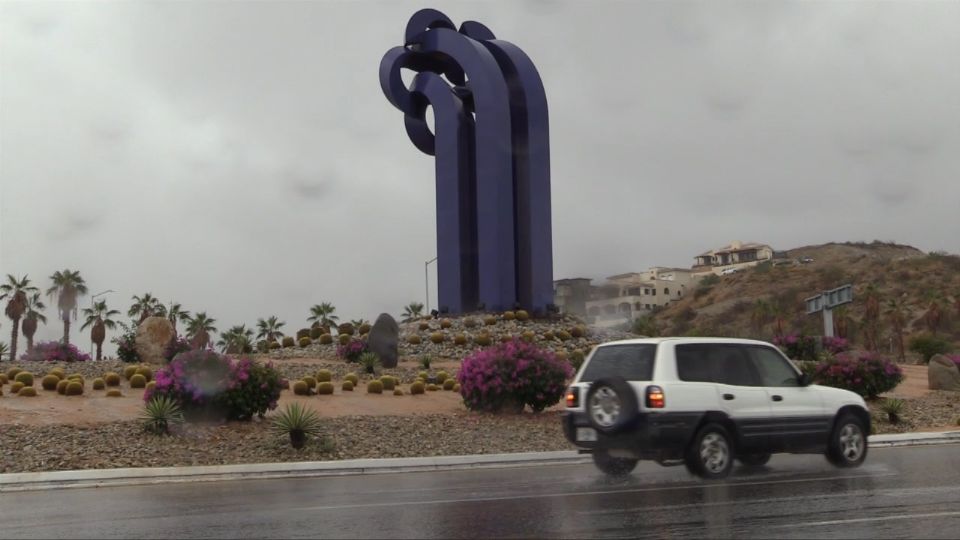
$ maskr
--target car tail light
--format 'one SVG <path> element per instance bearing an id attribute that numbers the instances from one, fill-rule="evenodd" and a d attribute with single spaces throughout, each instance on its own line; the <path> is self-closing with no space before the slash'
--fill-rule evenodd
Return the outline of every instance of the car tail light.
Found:
<path id="1" fill-rule="evenodd" d="M 665 398 L 663 390 L 661 387 L 651 385 L 646 388 L 646 408 L 665 408 Z"/>
<path id="2" fill-rule="evenodd" d="M 566 406 L 569 408 L 576 408 L 579 404 L 579 396 L 580 392 L 578 387 L 570 387 L 566 394 Z"/>

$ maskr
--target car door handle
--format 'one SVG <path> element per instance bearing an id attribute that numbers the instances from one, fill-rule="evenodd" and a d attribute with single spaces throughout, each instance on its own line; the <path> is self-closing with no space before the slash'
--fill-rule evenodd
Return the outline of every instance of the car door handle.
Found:
<path id="1" fill-rule="evenodd" d="M 773 395 L 772 398 L 773 401 L 777 401 L 778 402 L 783 401 L 783 397 L 779 395 Z"/>
<path id="2" fill-rule="evenodd" d="M 723 394 L 723 399 L 726 400 L 731 400 L 735 399 L 735 396 L 732 394 L 727 393 Z"/>

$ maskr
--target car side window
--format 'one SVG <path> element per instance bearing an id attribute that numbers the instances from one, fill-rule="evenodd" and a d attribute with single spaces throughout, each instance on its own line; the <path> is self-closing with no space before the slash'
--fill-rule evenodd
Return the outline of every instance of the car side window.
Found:
<path id="1" fill-rule="evenodd" d="M 760 386 L 760 379 L 748 355 L 738 346 L 719 344 L 688 344 L 676 346 L 675 351 L 679 379 L 684 381 L 695 382 L 710 382 L 741 386 Z"/>
<path id="2" fill-rule="evenodd" d="M 749 347 L 750 356 L 755 367 L 760 376 L 763 386 L 774 387 L 795 387 L 800 386 L 797 372 L 781 354 L 768 347 Z"/>

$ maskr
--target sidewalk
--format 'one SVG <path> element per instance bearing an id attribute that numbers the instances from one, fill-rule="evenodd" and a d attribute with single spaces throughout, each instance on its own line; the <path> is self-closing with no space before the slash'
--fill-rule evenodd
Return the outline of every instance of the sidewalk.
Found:
<path id="1" fill-rule="evenodd" d="M 590 463 L 590 457 L 573 451 L 525 453 L 378 459 L 365 459 L 332 461 L 148 468 L 93 469 L 87 470 L 0 474 L 0 492 L 86 487 L 106 487 L 181 482 L 238 480 L 243 479 L 269 479 L 293 477 L 301 478 L 308 477 L 466 469 L 518 467 Z M 869 437 L 870 447 L 875 448 L 960 443 L 960 431 L 877 435 Z"/>

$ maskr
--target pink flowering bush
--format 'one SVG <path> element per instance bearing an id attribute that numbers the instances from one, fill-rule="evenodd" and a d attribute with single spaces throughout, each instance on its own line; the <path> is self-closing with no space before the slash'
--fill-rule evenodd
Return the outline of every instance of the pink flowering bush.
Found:
<path id="1" fill-rule="evenodd" d="M 841 354 L 818 364 L 813 370 L 812 376 L 814 381 L 818 384 L 849 390 L 857 393 L 867 399 L 874 399 L 880 394 L 894 389 L 903 379 L 903 371 L 896 363 L 872 353 L 866 353 L 857 357 Z"/>
<path id="2" fill-rule="evenodd" d="M 527 405 L 536 413 L 559 402 L 563 395 L 567 381 L 574 375 L 568 362 L 557 359 L 553 353 L 526 342 L 514 339 L 476 352 L 464 359 L 457 377 L 465 405 L 472 410 L 497 412 L 503 410 L 521 410 Z"/>
<path id="3" fill-rule="evenodd" d="M 207 419 L 248 420 L 257 415 L 262 418 L 268 410 L 276 408 L 284 381 L 272 364 L 261 364 L 248 359 L 235 360 L 210 350 L 195 350 L 178 354 L 169 364 L 154 374 L 155 387 L 144 392 L 144 400 L 148 402 L 155 396 L 166 396 L 177 402 L 189 419 Z"/>
<path id="4" fill-rule="evenodd" d="M 791 335 L 783 336 L 776 336 L 773 341 L 774 344 L 781 348 L 788 357 L 794 360 L 803 361 L 817 359 L 817 340 L 813 336 L 797 335 Z"/>
<path id="5" fill-rule="evenodd" d="M 345 345 L 338 346 L 337 351 L 337 356 L 344 359 L 348 362 L 354 363 L 359 361 L 360 357 L 369 349 L 366 341 L 359 339 L 353 339 Z"/>
<path id="6" fill-rule="evenodd" d="M 39 362 L 43 361 L 50 362 L 72 362 L 91 361 L 90 355 L 82 352 L 77 347 L 72 344 L 66 344 L 56 341 L 42 342 L 35 345 L 31 351 L 20 356 L 21 361 Z"/>
<path id="7" fill-rule="evenodd" d="M 840 337 L 823 336 L 821 341 L 823 349 L 834 355 L 848 351 L 850 347 L 849 341 L 847 339 Z"/>
<path id="8" fill-rule="evenodd" d="M 948 358 L 954 362 L 958 369 L 960 369 L 960 355 L 947 355 L 947 359 Z"/>

